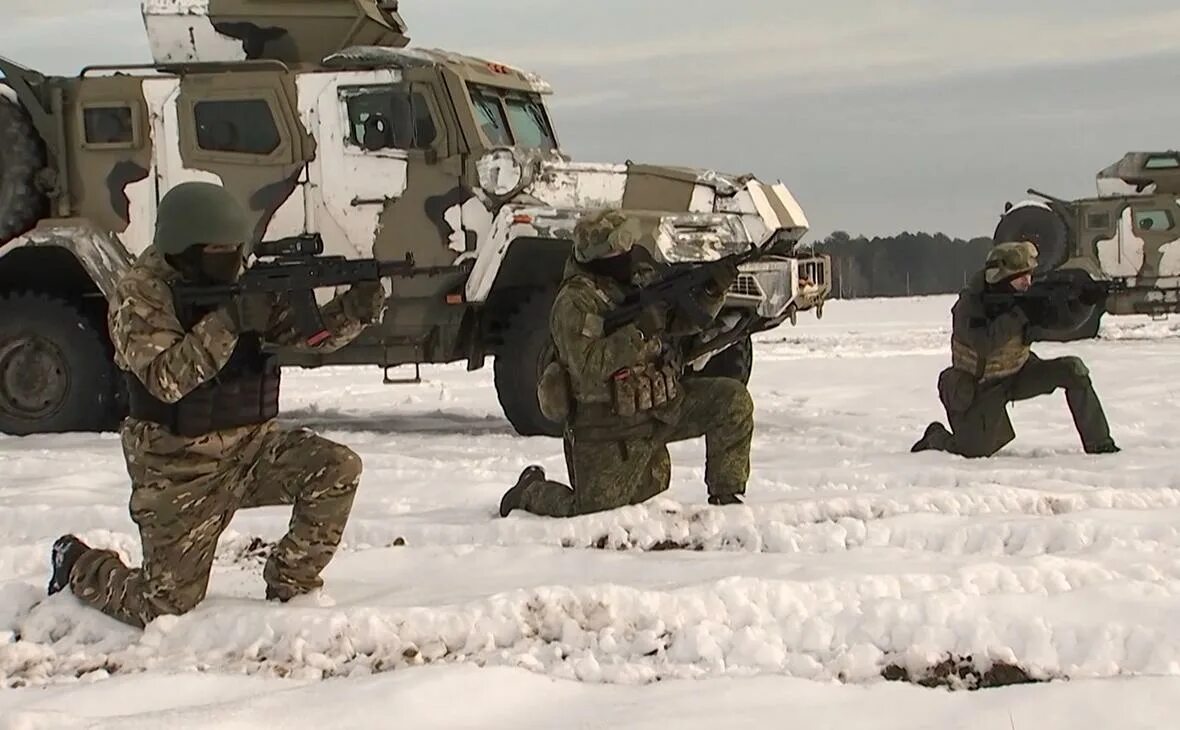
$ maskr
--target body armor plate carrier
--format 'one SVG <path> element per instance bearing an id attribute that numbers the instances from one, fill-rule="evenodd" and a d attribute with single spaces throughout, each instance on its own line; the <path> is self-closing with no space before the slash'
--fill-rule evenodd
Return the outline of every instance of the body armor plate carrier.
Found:
<path id="1" fill-rule="evenodd" d="M 255 333 L 242 333 L 233 352 L 224 367 L 212 378 L 174 403 L 168 403 L 153 396 L 135 375 L 126 372 L 130 417 L 159 424 L 178 436 L 193 438 L 217 431 L 264 423 L 278 415 L 281 372 L 276 355 L 263 352 L 261 335 Z M 178 305 L 177 312 L 182 326 L 186 331 L 209 312 L 190 309 L 182 312 Z"/>

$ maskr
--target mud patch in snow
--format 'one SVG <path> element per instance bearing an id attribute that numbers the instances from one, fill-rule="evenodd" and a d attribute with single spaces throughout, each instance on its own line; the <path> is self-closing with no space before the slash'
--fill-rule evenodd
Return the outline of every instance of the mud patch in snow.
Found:
<path id="1" fill-rule="evenodd" d="M 981 666 L 977 665 L 973 657 L 949 657 L 939 663 L 915 670 L 901 664 L 890 664 L 882 671 L 882 677 L 889 681 L 905 682 L 931 688 L 944 688 L 952 690 L 974 690 L 1050 681 L 1050 678 L 1035 678 L 1019 666 L 1000 661 L 986 662 Z"/>

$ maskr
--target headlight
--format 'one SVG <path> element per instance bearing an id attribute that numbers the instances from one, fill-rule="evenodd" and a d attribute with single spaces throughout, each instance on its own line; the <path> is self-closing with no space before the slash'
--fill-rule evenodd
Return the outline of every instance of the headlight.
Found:
<path id="1" fill-rule="evenodd" d="M 477 172 L 481 188 L 490 196 L 497 198 L 507 198 L 519 192 L 526 184 L 526 167 L 511 148 L 501 148 L 490 151 L 476 162 Z"/>

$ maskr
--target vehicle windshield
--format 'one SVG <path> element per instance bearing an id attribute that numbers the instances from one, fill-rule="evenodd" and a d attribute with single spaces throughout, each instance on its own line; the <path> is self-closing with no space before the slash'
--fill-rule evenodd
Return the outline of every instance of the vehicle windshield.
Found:
<path id="1" fill-rule="evenodd" d="M 478 121 L 492 145 L 515 146 L 521 148 L 549 151 L 557 149 L 556 139 L 539 95 L 472 84 L 470 89 L 477 113 Z"/>

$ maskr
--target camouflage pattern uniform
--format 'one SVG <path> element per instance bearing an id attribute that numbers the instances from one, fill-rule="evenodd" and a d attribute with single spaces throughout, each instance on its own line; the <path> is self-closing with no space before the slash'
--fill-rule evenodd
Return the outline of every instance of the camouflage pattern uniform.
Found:
<path id="1" fill-rule="evenodd" d="M 697 378 L 682 380 L 683 365 L 670 345 L 670 337 L 686 335 L 695 330 L 681 325 L 676 313 L 646 312 L 641 321 L 606 335 L 603 330 L 603 315 L 624 299 L 628 288 L 652 282 L 657 275 L 649 263 L 634 264 L 630 284 L 592 272 L 585 263 L 612 253 L 632 251 L 639 231 L 620 214 L 608 211 L 588 218 L 576 226 L 574 251 L 551 312 L 550 328 L 564 382 L 557 393 L 548 392 L 543 377 L 540 395 L 544 409 L 547 401 L 567 400 L 566 408 L 548 408 L 565 414 L 565 451 L 572 487 L 546 479 L 540 467 L 529 467 L 500 503 L 502 516 L 517 508 L 539 515 L 565 518 L 640 503 L 668 489 L 670 478 L 668 443 L 705 436 L 707 452 L 705 482 L 713 503 L 734 503 L 744 491 L 750 468 L 750 449 L 753 426 L 753 403 L 743 382 L 726 378 Z M 706 307 L 716 316 L 731 278 L 705 296 Z"/>
<path id="2" fill-rule="evenodd" d="M 323 585 L 319 575 L 329 562 L 341 539 L 363 468 L 355 452 L 303 429 L 284 430 L 273 420 L 194 436 L 177 435 L 159 423 L 128 417 L 122 427 L 122 445 L 132 485 L 130 513 L 140 530 L 143 553 L 142 568 L 128 568 L 113 551 L 89 549 L 79 554 L 68 572 L 71 591 L 82 601 L 125 623 L 141 627 L 161 614 L 184 614 L 204 599 L 218 538 L 239 508 L 292 505 L 289 530 L 273 550 L 263 570 L 269 598 L 288 599 Z M 148 248 L 119 283 L 108 317 L 117 365 L 137 378 L 156 399 L 173 404 L 203 384 L 216 379 L 240 340 L 231 315 L 226 307 L 209 313 L 187 331 L 179 322 L 170 287 L 181 276 L 155 247 Z M 321 309 L 331 336 L 315 348 L 325 352 L 344 346 L 380 316 L 385 297 L 379 284 L 357 284 Z M 294 330 L 291 309 L 276 295 L 263 341 L 306 348 Z"/>
<path id="3" fill-rule="evenodd" d="M 1043 360 L 1031 352 L 1030 343 L 1036 341 L 1040 329 L 1054 326 L 1058 316 L 1015 304 L 1001 307 L 984 303 L 985 292 L 1004 291 L 1011 279 L 1036 269 L 1036 248 L 1029 242 L 1002 243 L 989 252 L 987 268 L 975 275 L 960 294 L 952 315 L 952 365 L 939 373 L 938 392 L 950 424 L 949 432 L 940 422 L 931 423 L 911 451 L 940 450 L 971 458 L 991 456 L 1016 438 L 1006 405 L 1063 390 L 1084 449 L 1089 453 L 1110 453 L 1118 450 L 1111 437 L 1107 421 L 1084 362 L 1072 356 Z"/>

